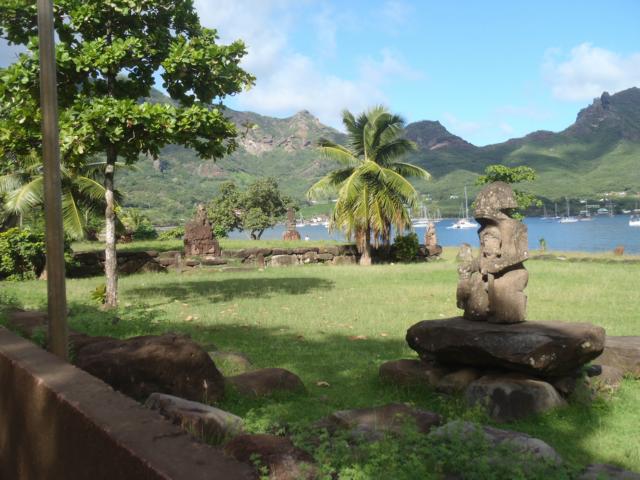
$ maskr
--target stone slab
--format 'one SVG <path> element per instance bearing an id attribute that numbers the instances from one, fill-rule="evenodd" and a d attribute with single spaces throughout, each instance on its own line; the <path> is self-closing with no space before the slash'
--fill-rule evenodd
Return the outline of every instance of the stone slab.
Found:
<path id="1" fill-rule="evenodd" d="M 517 324 L 495 324 L 484 322 L 476 322 L 457 317 L 448 319 L 422 321 L 409 328 L 406 337 L 408 344 L 425 360 L 435 360 L 444 364 L 455 364 L 479 367 L 496 367 L 546 377 L 560 376 L 574 372 L 578 368 L 599 356 L 604 347 L 605 332 L 603 328 L 587 323 L 551 322 L 525 322 Z"/>

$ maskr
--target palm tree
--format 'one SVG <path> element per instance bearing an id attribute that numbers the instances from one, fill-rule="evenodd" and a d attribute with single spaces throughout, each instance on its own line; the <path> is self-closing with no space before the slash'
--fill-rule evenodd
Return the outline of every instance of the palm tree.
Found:
<path id="1" fill-rule="evenodd" d="M 397 160 L 416 148 L 415 144 L 402 136 L 405 121 L 399 116 L 391 113 L 383 106 L 377 106 L 355 117 L 348 111 L 343 111 L 343 122 L 348 133 L 348 144 L 344 146 L 323 138 L 319 142 L 320 150 L 325 158 L 341 163 L 341 167 L 329 173 L 310 188 L 306 195 L 314 197 L 331 189 L 338 190 L 338 198 L 332 215 L 331 227 L 343 230 L 349 239 L 354 235 L 361 251 L 360 265 L 371 265 L 371 240 L 389 242 L 392 225 L 399 231 L 405 230 L 411 223 L 407 207 L 415 207 L 418 197 L 417 192 L 407 177 L 429 179 L 430 175 L 425 169 Z"/>
<path id="2" fill-rule="evenodd" d="M 87 222 L 92 214 L 104 208 L 104 198 L 105 190 L 102 184 L 96 179 L 104 168 L 104 162 L 95 162 L 79 168 L 69 168 L 63 163 L 61 167 L 62 179 L 62 204 L 63 222 L 65 233 L 74 240 L 84 238 Z M 0 175 L 0 196 L 4 196 L 3 203 L 0 207 L 6 215 L 18 217 L 21 224 L 24 214 L 43 206 L 43 167 L 40 159 L 35 153 L 19 159 L 19 168 L 8 174 Z"/>

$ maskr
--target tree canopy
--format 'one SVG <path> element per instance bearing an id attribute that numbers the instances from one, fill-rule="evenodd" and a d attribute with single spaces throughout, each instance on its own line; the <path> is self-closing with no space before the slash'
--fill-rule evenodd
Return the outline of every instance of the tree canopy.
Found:
<path id="1" fill-rule="evenodd" d="M 70 168 L 80 165 L 93 155 L 102 154 L 106 156 L 104 175 L 106 235 L 105 266 L 107 277 L 107 306 L 117 306 L 117 286 L 115 244 L 114 170 L 117 159 L 133 164 L 142 153 L 156 157 L 166 144 L 178 144 L 195 150 L 201 158 L 216 159 L 236 149 L 236 127 L 225 116 L 220 103 L 225 96 L 234 94 L 251 85 L 255 79 L 238 65 L 247 51 L 242 41 L 220 46 L 216 31 L 201 26 L 191 0 L 105 0 L 97 2 L 78 0 L 57 0 L 54 7 L 61 157 Z M 0 72 L 0 158 L 10 155 L 19 156 L 41 151 L 37 29 L 37 12 L 35 2 L 24 0 L 4 0 L 0 6 L 0 35 L 11 43 L 25 45 L 28 51 L 20 55 L 15 63 Z M 158 78 L 175 103 L 153 103 L 145 100 Z"/>
<path id="2" fill-rule="evenodd" d="M 245 191 L 241 190 L 232 182 L 226 182 L 222 184 L 219 192 L 208 205 L 208 215 L 213 225 L 214 231 L 218 234 L 226 234 L 233 230 L 247 231 L 252 239 L 260 239 L 265 230 L 274 226 L 284 218 L 289 207 L 297 208 L 290 197 L 281 193 L 277 181 L 273 178 L 265 178 L 251 183 Z"/>
<path id="3" fill-rule="evenodd" d="M 333 171 L 321 179 L 309 189 L 308 196 L 313 197 L 323 194 L 328 190 L 337 190 L 338 197 L 332 216 L 332 227 L 341 229 L 349 236 L 355 234 L 363 250 L 361 264 L 371 264 L 370 246 L 372 233 L 375 240 L 381 238 L 385 244 L 389 242 L 392 226 L 402 233 L 411 223 L 407 206 L 415 207 L 418 197 L 417 191 L 406 178 L 413 177 L 427 179 L 431 176 L 425 169 L 398 160 L 407 153 L 416 149 L 415 144 L 402 136 L 405 121 L 399 116 L 391 113 L 383 107 L 378 106 L 360 114 L 357 118 L 349 111 L 343 111 L 343 122 L 348 133 L 348 145 L 344 146 L 325 139 L 319 140 L 319 147 L 323 157 L 341 163 L 341 168 Z"/>
<path id="4" fill-rule="evenodd" d="M 477 178 L 476 185 L 482 185 L 498 181 L 501 181 L 510 184 L 514 184 L 524 182 L 530 182 L 535 180 L 536 174 L 533 168 L 526 166 L 509 167 L 504 165 L 496 164 L 486 167 L 485 174 Z M 515 218 L 524 218 L 524 213 L 531 205 L 540 206 L 541 202 L 535 195 L 516 189 L 514 189 L 519 212 L 514 213 Z"/>

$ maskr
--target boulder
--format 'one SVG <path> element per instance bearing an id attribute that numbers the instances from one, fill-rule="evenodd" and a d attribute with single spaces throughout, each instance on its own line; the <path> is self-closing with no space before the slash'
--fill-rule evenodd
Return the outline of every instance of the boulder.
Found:
<path id="1" fill-rule="evenodd" d="M 591 377 L 590 383 L 595 390 L 611 392 L 618 390 L 622 382 L 624 375 L 623 369 L 606 365 L 602 365 L 600 371 L 599 375 Z"/>
<path id="2" fill-rule="evenodd" d="M 201 260 L 202 265 L 209 266 L 213 266 L 226 265 L 227 261 L 220 257 L 210 256 L 206 256 Z"/>
<path id="3" fill-rule="evenodd" d="M 579 475 L 578 480 L 640 480 L 640 474 L 624 470 L 615 466 L 604 464 L 591 464 Z"/>
<path id="4" fill-rule="evenodd" d="M 435 426 L 441 425 L 442 419 L 438 414 L 397 403 L 376 407 L 337 411 L 316 423 L 317 428 L 326 428 L 328 432 L 333 434 L 338 430 L 349 430 L 352 437 L 373 441 L 381 439 L 386 434 L 393 434 L 400 435 L 408 428 L 414 428 L 421 433 L 427 433 Z"/>
<path id="5" fill-rule="evenodd" d="M 334 258 L 334 255 L 330 253 L 318 253 L 316 257 L 318 261 L 323 261 L 321 262 L 330 261 Z"/>
<path id="6" fill-rule="evenodd" d="M 640 336 L 606 336 L 604 350 L 595 363 L 621 369 L 625 373 L 640 379 Z"/>
<path id="7" fill-rule="evenodd" d="M 298 376 L 288 370 L 280 368 L 266 368 L 229 377 L 225 380 L 236 388 L 238 392 L 243 395 L 256 397 L 269 396 L 279 392 L 291 392 L 298 393 L 305 390 L 304 385 Z"/>
<path id="8" fill-rule="evenodd" d="M 159 393 L 152 393 L 144 404 L 149 408 L 156 410 L 163 416 L 186 431 L 210 442 L 220 443 L 226 439 L 243 433 L 243 422 L 241 418 L 228 412 L 211 406 L 170 395 Z"/>
<path id="9" fill-rule="evenodd" d="M 318 255 L 319 255 L 317 252 L 312 250 L 313 251 L 308 251 L 303 254 L 301 258 L 302 262 L 306 264 L 311 263 L 316 263 L 318 259 Z"/>
<path id="10" fill-rule="evenodd" d="M 451 394 L 464 391 L 472 382 L 482 376 L 481 372 L 473 368 L 463 368 L 445 375 L 439 380 L 436 386 L 436 390 L 443 393 Z"/>
<path id="11" fill-rule="evenodd" d="M 451 371 L 444 367 L 414 359 L 402 359 L 387 362 L 381 365 L 379 369 L 379 375 L 382 381 L 400 386 L 426 386 L 435 387 L 441 378 Z"/>
<path id="12" fill-rule="evenodd" d="M 75 354 L 75 363 L 78 367 L 99 378 L 116 389 L 138 400 L 142 401 L 155 392 L 167 393 L 195 401 L 218 401 L 224 397 L 224 379 L 205 350 L 188 337 L 174 334 L 166 334 L 159 336 L 142 336 L 123 340 L 107 337 L 91 337 L 84 335 L 76 335 L 72 338 Z"/>
<path id="13" fill-rule="evenodd" d="M 479 405 L 486 407 L 488 415 L 497 422 L 506 422 L 521 419 L 531 415 L 545 412 L 557 407 L 565 405 L 565 402 L 551 384 L 540 380 L 533 379 L 517 374 L 506 374 L 502 375 L 486 375 L 471 383 L 466 390 L 465 395 L 468 404 L 472 406 Z"/>
<path id="14" fill-rule="evenodd" d="M 318 478 L 318 473 L 312 456 L 307 452 L 294 446 L 290 439 L 273 435 L 260 434 L 240 435 L 232 439 L 224 448 L 225 453 L 239 461 L 249 463 L 259 471 L 263 466 L 269 470 L 269 479 L 278 480 L 309 480 Z"/>
<path id="15" fill-rule="evenodd" d="M 293 253 L 293 249 L 277 248 L 273 248 L 271 254 L 271 255 L 275 256 L 280 255 L 290 255 Z"/>
<path id="16" fill-rule="evenodd" d="M 543 441 L 520 432 L 509 431 L 486 426 L 481 426 L 470 422 L 455 420 L 444 425 L 432 431 L 429 435 L 430 438 L 440 440 L 452 439 L 473 440 L 479 436 L 492 447 L 496 447 L 503 445 L 511 449 L 516 453 L 524 454 L 533 458 L 549 462 L 558 464 L 562 462 L 561 457 L 553 448 Z"/>
<path id="17" fill-rule="evenodd" d="M 409 328 L 406 337 L 408 343 L 424 360 L 435 360 L 443 364 L 456 364 L 477 367 L 497 367 L 545 377 L 563 376 L 574 371 L 598 356 L 604 347 L 605 332 L 603 328 L 585 323 L 551 322 L 525 322 L 517 324 L 497 324 L 467 320 L 459 317 L 449 319 L 422 321 Z"/>
<path id="18" fill-rule="evenodd" d="M 346 256 L 344 255 L 340 255 L 342 256 L 335 256 L 332 261 L 333 266 L 334 265 L 352 265 L 356 264 L 356 261 L 355 256 L 350 255 Z"/>
<path id="19" fill-rule="evenodd" d="M 219 351 L 210 351 L 209 355 L 218 366 L 224 370 L 223 366 L 229 366 L 229 369 L 234 371 L 235 373 L 240 372 L 244 373 L 252 368 L 252 364 L 248 357 L 242 353 Z"/>
<path id="20" fill-rule="evenodd" d="M 337 256 L 341 254 L 341 252 L 339 246 L 335 245 L 329 245 L 325 246 L 319 247 L 319 253 L 322 254 L 328 254 L 333 256 Z"/>
<path id="21" fill-rule="evenodd" d="M 270 258 L 270 265 L 274 267 L 289 266 L 298 264 L 298 258 L 294 255 L 272 255 Z"/>

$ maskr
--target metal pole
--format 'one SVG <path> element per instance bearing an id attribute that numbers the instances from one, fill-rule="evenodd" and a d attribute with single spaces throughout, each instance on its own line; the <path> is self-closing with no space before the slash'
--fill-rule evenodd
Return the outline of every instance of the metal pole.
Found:
<path id="1" fill-rule="evenodd" d="M 57 89 L 53 11 L 53 0 L 37 0 L 38 26 L 40 61 L 40 96 L 42 116 L 44 183 L 46 241 L 46 256 L 48 303 L 48 342 L 50 351 L 63 359 L 67 359 L 67 310 L 65 280 L 64 239 L 62 220 L 60 159 L 57 102 Z"/>

